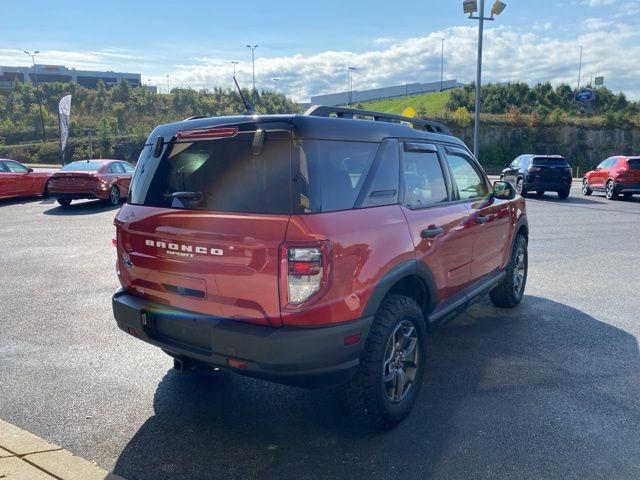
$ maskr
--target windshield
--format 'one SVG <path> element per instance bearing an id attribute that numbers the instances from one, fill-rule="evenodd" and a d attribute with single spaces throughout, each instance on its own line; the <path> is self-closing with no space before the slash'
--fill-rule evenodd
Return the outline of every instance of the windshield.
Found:
<path id="1" fill-rule="evenodd" d="M 68 164 L 61 168 L 61 171 L 96 171 L 100 169 L 104 165 L 102 162 L 88 161 L 79 161 Z"/>

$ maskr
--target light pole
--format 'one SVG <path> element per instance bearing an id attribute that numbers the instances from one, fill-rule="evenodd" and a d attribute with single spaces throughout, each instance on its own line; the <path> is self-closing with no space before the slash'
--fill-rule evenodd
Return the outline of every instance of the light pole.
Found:
<path id="1" fill-rule="evenodd" d="M 478 0 L 464 0 L 463 5 L 464 13 L 469 14 L 469 18 L 479 21 L 478 49 L 477 62 L 476 91 L 474 130 L 474 155 L 477 159 L 479 156 L 480 108 L 481 110 L 481 83 L 482 63 L 483 39 L 484 21 L 493 21 L 495 15 L 501 14 L 506 7 L 506 4 L 499 0 L 496 0 L 491 9 L 490 16 L 485 18 L 485 0 L 480 0 L 480 10 L 478 16 L 472 15 L 478 11 Z"/>
<path id="2" fill-rule="evenodd" d="M 348 78 L 349 106 L 353 105 L 352 104 L 352 92 L 353 88 L 352 87 L 352 71 L 356 70 L 356 67 L 352 66 L 348 63 L 347 71 L 348 75 Z"/>
<path id="3" fill-rule="evenodd" d="M 255 77 L 255 50 L 258 46 L 257 44 L 252 46 L 251 45 L 247 45 L 245 46 L 251 50 L 252 60 L 252 70 L 253 88 L 254 94 L 256 90 Z"/>
<path id="4" fill-rule="evenodd" d="M 581 73 L 583 57 L 583 47 L 584 46 L 580 45 L 580 57 L 579 66 L 578 83 L 577 90 L 580 90 L 581 80 Z"/>
<path id="5" fill-rule="evenodd" d="M 278 90 L 278 83 L 280 80 L 280 78 L 276 77 L 272 78 L 272 81 L 274 81 L 275 87 L 275 92 L 279 91 Z"/>
<path id="6" fill-rule="evenodd" d="M 442 41 L 441 56 L 441 80 L 440 90 L 442 93 L 443 89 L 444 67 L 444 45 L 445 39 L 443 38 L 440 40 Z"/>
<path id="7" fill-rule="evenodd" d="M 167 90 L 167 94 L 171 93 L 170 92 L 169 75 L 170 74 L 166 74 Z"/>
<path id="8" fill-rule="evenodd" d="M 230 62 L 233 66 L 233 76 L 235 79 L 236 75 L 236 67 L 239 62 L 237 61 L 230 61 L 229 64 Z"/>
<path id="9" fill-rule="evenodd" d="M 42 103 L 38 88 L 38 84 L 36 67 L 35 62 L 35 56 L 40 52 L 38 51 L 31 52 L 24 49 L 24 52 L 31 57 L 33 66 L 34 78 L 34 83 L 36 92 L 36 96 L 39 106 L 40 117 L 41 121 L 42 135 L 42 142 L 46 141 L 45 127 L 43 114 Z"/>

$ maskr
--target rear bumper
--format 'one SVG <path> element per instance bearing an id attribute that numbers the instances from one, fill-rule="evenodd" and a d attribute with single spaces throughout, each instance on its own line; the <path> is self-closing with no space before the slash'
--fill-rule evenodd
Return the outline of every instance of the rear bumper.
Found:
<path id="1" fill-rule="evenodd" d="M 312 386 L 336 385 L 348 380 L 357 366 L 373 317 L 367 317 L 340 325 L 315 328 L 269 327 L 250 324 L 232 320 L 205 316 L 153 303 L 119 290 L 114 295 L 112 301 L 114 316 L 119 328 L 146 342 L 159 347 L 178 358 L 194 361 L 198 365 L 231 369 L 241 374 L 291 385 Z M 360 341 L 353 345 L 345 346 L 345 337 L 360 333 Z"/>
<path id="2" fill-rule="evenodd" d="M 535 178 L 531 179 L 525 179 L 524 189 L 527 191 L 534 190 L 547 190 L 552 191 L 563 190 L 571 188 L 572 182 L 572 178 L 560 179 L 562 180 L 554 179 Z"/>
<path id="3" fill-rule="evenodd" d="M 66 199 L 100 199 L 105 200 L 109 198 L 109 190 L 103 191 L 98 189 L 94 190 L 78 191 L 74 191 L 56 190 L 55 188 L 51 188 L 49 192 L 50 196 L 55 198 Z"/>
<path id="4" fill-rule="evenodd" d="M 636 194 L 640 194 L 640 183 L 626 183 L 618 182 L 615 184 L 615 188 L 618 193 Z"/>

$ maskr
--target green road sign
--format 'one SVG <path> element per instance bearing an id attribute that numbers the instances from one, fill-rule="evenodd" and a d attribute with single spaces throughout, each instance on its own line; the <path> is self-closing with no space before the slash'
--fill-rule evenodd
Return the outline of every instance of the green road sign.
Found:
<path id="1" fill-rule="evenodd" d="M 595 83 L 594 81 L 595 86 L 603 86 L 604 84 L 605 77 L 603 76 L 598 76 L 596 77 L 595 78 Z"/>

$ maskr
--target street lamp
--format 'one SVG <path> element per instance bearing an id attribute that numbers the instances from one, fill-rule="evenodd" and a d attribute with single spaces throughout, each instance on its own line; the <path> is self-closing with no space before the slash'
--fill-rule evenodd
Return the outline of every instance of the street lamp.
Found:
<path id="1" fill-rule="evenodd" d="M 276 77 L 272 78 L 272 81 L 274 81 L 275 87 L 275 92 L 279 91 L 278 90 L 278 83 L 280 80 L 280 78 Z"/>
<path id="2" fill-rule="evenodd" d="M 167 89 L 167 93 L 170 94 L 170 89 L 169 78 L 169 74 L 166 74 Z"/>
<path id="3" fill-rule="evenodd" d="M 352 104 L 352 89 L 353 91 L 352 84 L 352 71 L 356 70 L 356 67 L 348 64 L 347 68 L 348 78 L 349 105 L 351 106 Z"/>
<path id="4" fill-rule="evenodd" d="M 444 67 L 444 45 L 445 39 L 443 38 L 440 40 L 442 41 L 441 54 L 441 80 L 440 90 L 442 93 L 443 89 Z"/>
<path id="5" fill-rule="evenodd" d="M 245 46 L 251 50 L 252 60 L 252 72 L 253 84 L 253 88 L 254 94 L 256 90 L 255 77 L 255 50 L 258 46 L 257 44 L 252 46 L 251 45 L 247 45 Z"/>
<path id="6" fill-rule="evenodd" d="M 578 92 L 580 90 L 581 80 L 581 73 L 583 58 L 583 45 L 580 45 L 580 57 L 579 66 L 578 83 L 577 88 Z"/>
<path id="7" fill-rule="evenodd" d="M 485 0 L 480 0 L 479 16 L 472 15 L 478 11 L 478 0 L 464 0 L 463 5 L 464 14 L 468 14 L 470 19 L 479 20 L 479 25 L 478 48 L 477 62 L 476 93 L 474 131 L 474 154 L 477 159 L 479 156 L 479 134 L 480 120 L 481 98 L 481 83 L 482 61 L 484 21 L 494 21 L 494 16 L 499 15 L 505 10 L 506 4 L 500 0 L 496 0 L 491 9 L 490 16 L 485 18 Z"/>
<path id="8" fill-rule="evenodd" d="M 237 61 L 230 61 L 229 64 L 230 62 L 233 66 L 233 76 L 235 79 L 236 75 L 236 67 L 239 62 Z"/>
<path id="9" fill-rule="evenodd" d="M 40 53 L 37 51 L 31 52 L 24 49 L 24 52 L 31 57 L 33 66 L 34 78 L 34 83 L 36 91 L 36 96 L 39 106 L 40 115 L 42 132 L 42 141 L 45 142 L 46 140 L 44 120 L 43 113 L 41 97 L 40 97 L 38 89 L 38 83 L 36 67 L 35 62 L 35 56 Z"/>

